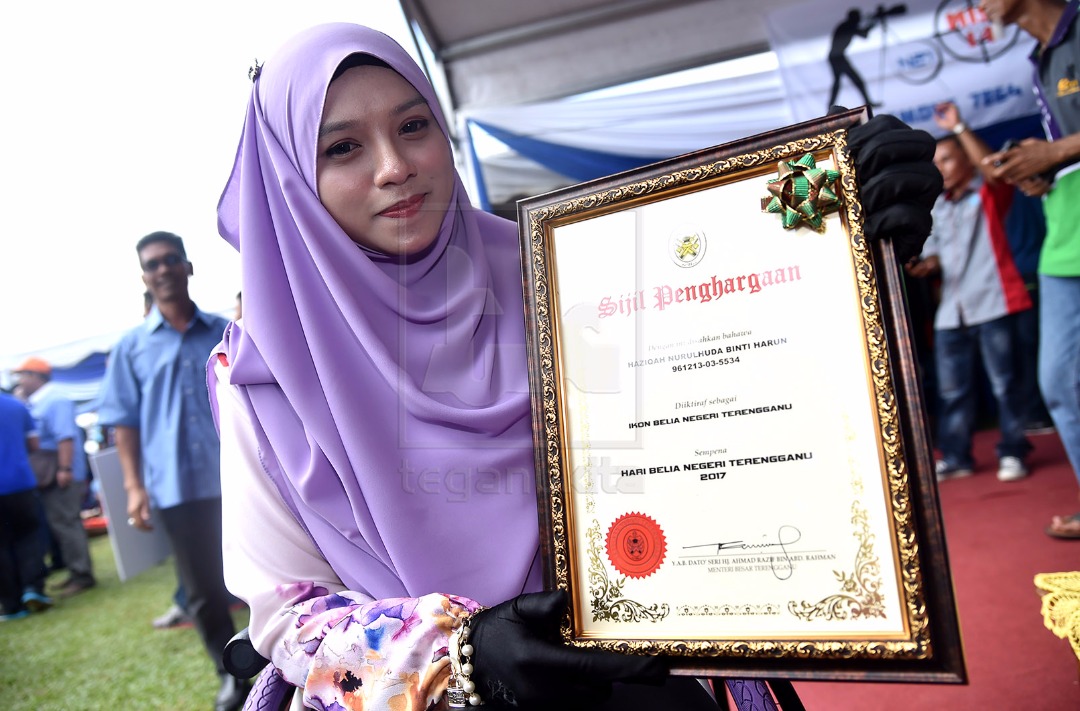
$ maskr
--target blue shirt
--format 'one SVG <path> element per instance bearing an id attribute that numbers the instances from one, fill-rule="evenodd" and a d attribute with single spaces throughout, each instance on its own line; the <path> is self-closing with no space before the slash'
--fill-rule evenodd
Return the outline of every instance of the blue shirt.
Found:
<path id="1" fill-rule="evenodd" d="M 14 397 L 0 392 L 0 496 L 36 489 L 36 480 L 30 465 L 26 447 L 26 437 L 36 434 L 34 422 L 29 410 Z"/>
<path id="2" fill-rule="evenodd" d="M 75 481 L 85 481 L 87 477 L 87 467 L 84 447 L 85 435 L 75 422 L 75 410 L 74 403 L 56 391 L 52 384 L 47 382 L 28 398 L 29 408 L 37 427 L 41 450 L 58 451 L 60 442 L 71 439 L 73 444 L 72 476 Z"/>
<path id="3" fill-rule="evenodd" d="M 169 508 L 186 502 L 220 497 L 220 446 L 209 403 L 206 382 L 206 363 L 211 352 L 220 341 L 228 320 L 197 310 L 183 334 L 172 328 L 155 306 L 143 323 L 125 334 L 110 355 L 98 410 L 99 423 L 109 426 L 121 425 L 138 429 L 140 436 L 143 482 L 154 508 Z"/>

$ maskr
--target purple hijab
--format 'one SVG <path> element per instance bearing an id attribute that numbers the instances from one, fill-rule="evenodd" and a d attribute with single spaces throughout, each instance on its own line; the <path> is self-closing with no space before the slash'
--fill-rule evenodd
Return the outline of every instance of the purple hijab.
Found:
<path id="1" fill-rule="evenodd" d="M 316 184 L 316 143 L 325 94 L 337 65 L 354 52 L 372 55 L 389 64 L 425 97 L 446 136 L 447 129 L 431 85 L 407 53 L 387 35 L 351 23 L 316 26 L 292 38 L 262 69 L 255 83 L 235 163 L 218 208 L 220 234 L 240 252 L 244 311 L 243 323 L 230 325 L 221 348 L 229 362 L 230 380 L 247 404 L 265 469 L 331 566 L 349 588 L 379 598 L 442 592 L 493 604 L 540 586 L 529 401 L 524 339 L 521 276 L 515 224 L 472 208 L 459 178 L 434 247 L 406 264 L 360 248 L 346 235 L 318 200 Z"/>

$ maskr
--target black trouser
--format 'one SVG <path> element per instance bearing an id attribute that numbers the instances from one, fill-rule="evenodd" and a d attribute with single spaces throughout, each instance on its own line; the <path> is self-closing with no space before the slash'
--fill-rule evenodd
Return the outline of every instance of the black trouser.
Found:
<path id="1" fill-rule="evenodd" d="M 157 511 L 172 548 L 178 576 L 187 594 L 187 610 L 219 674 L 227 674 L 221 661 L 224 648 L 236 631 L 229 610 L 230 597 L 223 580 L 221 498 L 189 502 Z"/>
<path id="2" fill-rule="evenodd" d="M 90 583 L 94 581 L 88 539 L 80 513 L 85 482 L 72 481 L 65 488 L 58 485 L 39 490 L 39 496 L 44 506 L 46 522 L 55 542 L 59 547 L 64 565 L 70 574 L 71 580 L 79 582 Z"/>
<path id="3" fill-rule="evenodd" d="M 41 593 L 46 575 L 44 563 L 44 547 L 40 531 L 41 521 L 38 515 L 39 507 L 35 489 L 0 496 L 0 605 L 5 613 L 13 613 L 23 609 L 21 598 L 26 589 Z"/>

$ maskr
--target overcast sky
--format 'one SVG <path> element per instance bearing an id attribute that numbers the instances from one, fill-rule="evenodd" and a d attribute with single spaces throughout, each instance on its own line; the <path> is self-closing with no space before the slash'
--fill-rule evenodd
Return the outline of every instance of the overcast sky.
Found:
<path id="1" fill-rule="evenodd" d="M 143 286 L 134 245 L 145 233 L 164 229 L 182 235 L 195 271 L 190 290 L 199 307 L 213 312 L 232 308 L 239 287 L 239 257 L 217 234 L 215 208 L 233 161 L 251 85 L 246 73 L 255 58 L 263 60 L 294 32 L 324 21 L 352 21 L 377 27 L 413 50 L 396 0 L 309 0 L 305 2 L 242 2 L 238 0 L 188 0 L 182 3 L 59 0 L 55 2 L 7 2 L 0 11 L 0 64 L 3 68 L 3 168 L 0 185 L 0 359 L 134 326 L 141 318 Z"/>

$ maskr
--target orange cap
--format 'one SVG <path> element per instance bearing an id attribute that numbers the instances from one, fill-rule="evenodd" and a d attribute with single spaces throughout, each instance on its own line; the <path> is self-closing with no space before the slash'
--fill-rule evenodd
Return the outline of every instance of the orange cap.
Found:
<path id="1" fill-rule="evenodd" d="M 51 376 L 51 367 L 49 363 L 40 358 L 34 357 L 30 357 L 14 370 L 15 373 L 24 372 L 31 372 L 47 376 Z"/>

